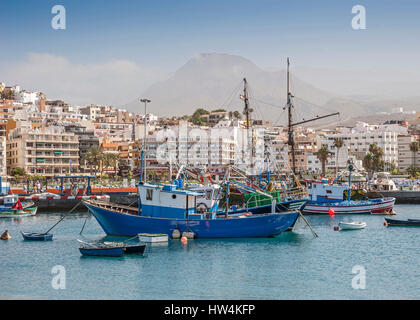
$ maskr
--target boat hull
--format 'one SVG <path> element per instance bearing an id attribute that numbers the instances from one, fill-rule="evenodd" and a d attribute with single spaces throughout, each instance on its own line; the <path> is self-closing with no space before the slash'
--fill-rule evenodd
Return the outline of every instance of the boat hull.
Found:
<path id="1" fill-rule="evenodd" d="M 23 236 L 24 240 L 35 241 L 49 241 L 53 239 L 53 235 L 51 234 L 43 234 L 31 233 L 21 232 L 22 236 Z"/>
<path id="2" fill-rule="evenodd" d="M 395 198 L 386 198 L 384 199 L 376 199 L 368 201 L 352 201 L 348 202 L 346 201 L 335 203 L 321 204 L 313 203 L 309 203 L 303 208 L 303 213 L 308 214 L 329 214 L 331 208 L 334 212 L 334 214 L 387 214 L 392 212 L 395 201 Z"/>
<path id="3" fill-rule="evenodd" d="M 87 256 L 107 256 L 116 257 L 123 256 L 124 252 L 124 247 L 101 248 L 86 248 L 80 247 L 79 250 L 82 255 Z"/>
<path id="4" fill-rule="evenodd" d="M 85 202 L 86 206 L 96 219 L 106 234 L 116 236 L 135 236 L 141 233 L 159 233 L 171 236 L 175 229 L 181 232 L 193 232 L 196 238 L 226 238 L 249 237 L 265 237 L 274 236 L 286 231 L 291 227 L 293 227 L 299 215 L 299 211 L 262 215 L 253 215 L 246 217 L 235 217 L 221 218 L 206 220 L 160 218 L 145 216 L 141 216 L 118 212 L 89 203 Z"/>
<path id="5" fill-rule="evenodd" d="M 348 223 L 340 222 L 339 225 L 340 230 L 357 230 L 364 229 L 366 227 L 366 223 L 365 222 L 359 223 Z"/>
<path id="6" fill-rule="evenodd" d="M 411 219 L 405 220 L 400 220 L 385 218 L 388 227 L 389 226 L 393 226 L 412 227 L 420 227 L 420 220 Z"/>
<path id="7" fill-rule="evenodd" d="M 124 247 L 124 252 L 127 254 L 144 254 L 145 251 L 147 246 L 146 244 L 142 244 L 140 245 L 128 245 Z"/>

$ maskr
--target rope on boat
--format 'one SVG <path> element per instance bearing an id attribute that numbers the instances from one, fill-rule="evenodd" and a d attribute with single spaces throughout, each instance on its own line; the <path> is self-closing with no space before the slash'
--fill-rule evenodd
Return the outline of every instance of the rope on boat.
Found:
<path id="1" fill-rule="evenodd" d="M 304 216 L 299 209 L 299 215 L 308 226 L 312 232 L 315 237 L 319 237 L 318 235 L 313 229 L 308 220 Z"/>
<path id="2" fill-rule="evenodd" d="M 42 234 L 46 235 L 47 234 L 62 221 L 65 219 L 65 215 L 63 215 L 57 223 L 52 226 L 49 230 Z M 68 212 L 67 212 L 68 214 L 73 212 L 81 203 L 80 201 L 79 203 L 78 203 Z"/>

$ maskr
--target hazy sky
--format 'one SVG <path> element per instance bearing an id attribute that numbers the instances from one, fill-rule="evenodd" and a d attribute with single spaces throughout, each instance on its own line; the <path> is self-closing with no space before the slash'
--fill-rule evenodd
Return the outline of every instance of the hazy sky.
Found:
<path id="1" fill-rule="evenodd" d="M 352 0 L 311 1 L 247 0 L 161 0 L 157 1 L 127 0 L 116 1 L 82 0 L 2 0 L 0 10 L 0 28 L 2 35 L 2 43 L 0 53 L 0 81 L 18 83 L 32 90 L 38 89 L 56 95 L 75 90 L 75 102 L 123 103 L 139 95 L 149 84 L 174 71 L 197 53 L 213 52 L 240 55 L 267 69 L 279 69 L 284 67 L 286 57 L 290 56 L 301 76 L 313 81 L 315 68 L 329 68 L 328 78 L 343 72 L 366 74 L 367 87 L 378 80 L 391 82 L 420 81 L 420 1 Z M 367 30 L 352 30 L 351 23 L 353 16 L 351 8 L 358 3 L 366 7 Z M 54 30 L 51 26 L 51 9 L 56 3 L 66 7 L 66 30 Z M 326 75 L 319 83 L 323 90 L 330 89 L 345 92 L 348 85 L 344 76 L 342 85 L 334 86 L 336 79 L 326 80 Z M 116 91 L 110 95 L 111 88 Z"/>

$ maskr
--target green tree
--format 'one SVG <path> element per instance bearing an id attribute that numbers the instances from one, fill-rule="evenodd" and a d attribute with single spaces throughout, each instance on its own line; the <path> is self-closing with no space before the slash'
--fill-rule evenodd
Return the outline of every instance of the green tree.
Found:
<path id="1" fill-rule="evenodd" d="M 201 117 L 203 115 L 210 114 L 210 112 L 204 109 L 200 108 L 196 110 L 191 117 L 191 122 L 196 125 L 201 125 L 205 124 Z"/>
<path id="2" fill-rule="evenodd" d="M 340 137 L 336 137 L 338 138 L 334 138 L 334 141 L 333 146 L 337 149 L 336 156 L 336 176 L 338 172 L 338 162 L 339 150 L 343 147 L 344 143 L 344 140 Z"/>
<path id="3" fill-rule="evenodd" d="M 407 172 L 411 177 L 416 178 L 419 174 L 419 170 L 418 168 L 414 166 L 409 166 L 411 167 L 408 167 L 406 171 L 407 171 Z"/>
<path id="4" fill-rule="evenodd" d="M 104 155 L 101 149 L 97 146 L 90 148 L 85 155 L 82 160 L 87 162 L 86 163 L 90 166 L 90 172 L 92 169 L 92 167 L 95 168 L 95 174 L 97 173 L 97 169 L 101 164 L 102 161 L 104 157 Z M 92 173 L 91 171 L 90 174 Z"/>
<path id="5" fill-rule="evenodd" d="M 315 153 L 317 157 L 320 161 L 322 166 L 322 174 L 325 175 L 326 167 L 326 163 L 331 153 L 326 146 L 323 146 Z"/>
<path id="6" fill-rule="evenodd" d="M 12 174 L 10 175 L 16 178 L 19 178 L 27 175 L 26 171 L 22 168 L 18 167 L 19 168 L 14 168 L 12 169 L 10 174 Z"/>
<path id="7" fill-rule="evenodd" d="M 413 156 L 413 161 L 412 166 L 416 167 L 416 154 L 419 150 L 419 143 L 418 141 L 414 141 L 410 143 L 410 151 L 412 152 Z"/>

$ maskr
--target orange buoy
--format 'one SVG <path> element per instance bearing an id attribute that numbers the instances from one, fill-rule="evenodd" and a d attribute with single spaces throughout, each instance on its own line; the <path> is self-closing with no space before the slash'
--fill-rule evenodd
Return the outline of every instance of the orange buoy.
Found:
<path id="1" fill-rule="evenodd" d="M 387 222 L 384 222 L 384 226 L 388 226 Z"/>
<path id="2" fill-rule="evenodd" d="M 188 241 L 187 237 L 183 236 L 182 238 L 181 236 L 181 242 L 183 243 L 187 243 Z"/>
<path id="3" fill-rule="evenodd" d="M 339 227 L 338 226 L 334 226 L 334 231 L 339 231 Z"/>
<path id="4" fill-rule="evenodd" d="M 330 208 L 328 211 L 328 213 L 330 216 L 334 216 L 335 212 L 334 209 Z"/>

